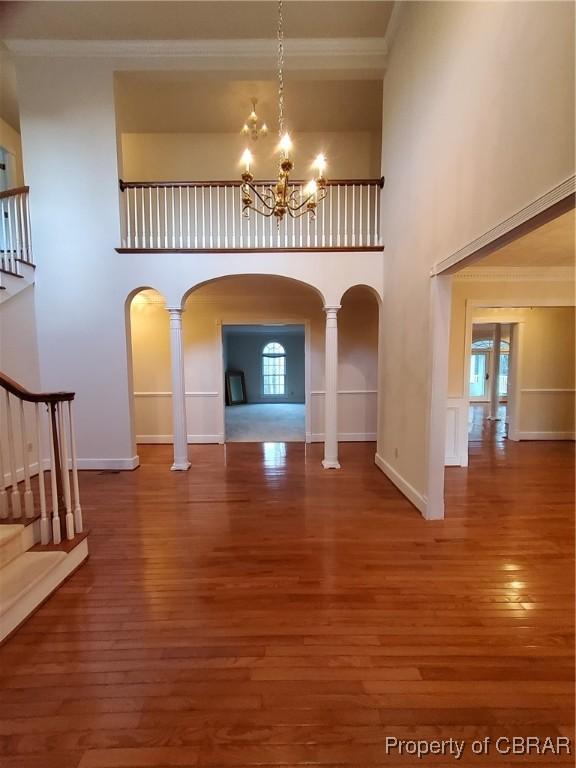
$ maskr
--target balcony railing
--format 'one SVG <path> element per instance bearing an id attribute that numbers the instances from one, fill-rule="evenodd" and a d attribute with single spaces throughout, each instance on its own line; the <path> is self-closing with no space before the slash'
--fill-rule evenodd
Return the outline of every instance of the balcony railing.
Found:
<path id="1" fill-rule="evenodd" d="M 33 264 L 30 223 L 28 201 L 29 187 L 22 187 L 0 192 L 0 270 L 20 276 L 22 263 Z"/>
<path id="2" fill-rule="evenodd" d="M 337 250 L 380 250 L 382 246 L 380 235 L 380 192 L 383 186 L 383 179 L 328 181 L 327 197 L 320 203 L 314 221 L 307 216 L 296 219 L 288 217 L 278 226 L 274 217 L 266 218 L 252 212 L 246 218 L 242 214 L 241 181 L 189 182 L 120 182 L 122 200 L 122 251 L 203 251 L 332 249 Z M 290 189 L 301 191 L 306 182 L 294 182 Z M 274 182 L 263 182 L 256 187 L 261 191 Z"/>

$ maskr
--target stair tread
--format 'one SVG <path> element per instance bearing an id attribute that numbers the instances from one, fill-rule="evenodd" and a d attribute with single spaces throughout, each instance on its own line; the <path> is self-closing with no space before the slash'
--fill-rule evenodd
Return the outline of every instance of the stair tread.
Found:
<path id="1" fill-rule="evenodd" d="M 9 542 L 15 538 L 20 536 L 24 529 L 24 525 L 12 524 L 8 524 L 0 526 L 0 548 L 4 546 Z"/>
<path id="2" fill-rule="evenodd" d="M 65 552 L 26 552 L 21 554 L 1 569 L 0 574 L 0 615 L 4 614 L 17 600 L 31 589 L 67 556 Z"/>

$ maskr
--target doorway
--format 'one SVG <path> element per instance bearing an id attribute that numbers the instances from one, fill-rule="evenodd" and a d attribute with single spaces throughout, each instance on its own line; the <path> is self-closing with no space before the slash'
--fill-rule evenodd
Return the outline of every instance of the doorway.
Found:
<path id="1" fill-rule="evenodd" d="M 304 324 L 290 323 L 274 324 L 227 324 L 222 327 L 223 368 L 225 379 L 224 428 L 225 442 L 306 442 L 306 328 Z"/>

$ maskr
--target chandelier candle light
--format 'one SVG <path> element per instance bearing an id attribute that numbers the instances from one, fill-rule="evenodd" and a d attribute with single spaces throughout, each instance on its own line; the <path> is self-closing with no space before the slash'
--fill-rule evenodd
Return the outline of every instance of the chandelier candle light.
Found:
<path id="1" fill-rule="evenodd" d="M 241 130 L 241 134 L 244 136 L 249 136 L 253 141 L 257 141 L 259 137 L 265 138 L 268 132 L 268 128 L 265 122 L 258 128 L 258 117 L 256 111 L 257 99 L 253 97 L 251 101 L 252 105 L 252 110 L 246 122 Z"/>
<path id="2" fill-rule="evenodd" d="M 244 169 L 241 175 L 242 181 L 242 215 L 249 217 L 250 209 L 265 217 L 276 216 L 278 226 L 286 214 L 293 218 L 297 218 L 310 213 L 311 220 L 315 218 L 317 204 L 327 196 L 325 175 L 326 159 L 322 153 L 318 155 L 313 165 L 316 175 L 301 192 L 299 188 L 290 189 L 290 174 L 294 166 L 291 158 L 292 142 L 284 127 L 284 82 L 283 78 L 284 56 L 283 9 L 282 0 L 278 1 L 278 99 L 279 131 L 280 141 L 278 147 L 280 158 L 278 176 L 275 184 L 259 192 L 254 183 L 254 177 L 251 171 L 253 156 L 249 149 L 245 150 L 240 161 Z"/>

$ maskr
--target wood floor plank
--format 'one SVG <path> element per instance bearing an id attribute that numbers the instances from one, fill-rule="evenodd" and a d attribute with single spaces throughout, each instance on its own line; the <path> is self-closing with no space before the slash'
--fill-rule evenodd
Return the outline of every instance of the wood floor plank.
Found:
<path id="1" fill-rule="evenodd" d="M 190 446 L 191 471 L 171 474 L 169 446 L 140 446 L 141 468 L 119 474 L 81 473 L 84 512 L 90 528 L 90 559 L 0 650 L 0 763 L 3 768 L 116 768 L 325 766 L 347 768 L 413 765 L 414 760 L 384 755 L 385 737 L 465 739 L 521 735 L 573 735 L 574 701 L 573 467 L 574 446 L 569 443 L 471 443 L 470 468 L 446 470 L 446 520 L 426 523 L 374 465 L 372 444 L 342 444 L 342 470 L 328 473 L 320 468 L 321 446 L 292 444 L 274 458 L 260 445 Z M 498 757 L 498 767 L 543 765 L 531 756 L 521 760 Z M 466 756 L 458 764 L 493 767 L 495 762 Z"/>

